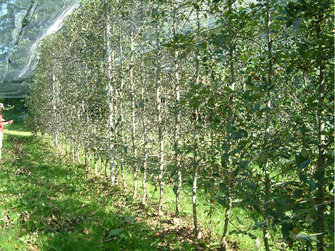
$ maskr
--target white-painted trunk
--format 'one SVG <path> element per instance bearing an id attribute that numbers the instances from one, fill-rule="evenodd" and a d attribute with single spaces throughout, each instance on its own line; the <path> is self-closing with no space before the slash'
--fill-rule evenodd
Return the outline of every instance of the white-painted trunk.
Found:
<path id="1" fill-rule="evenodd" d="M 111 27 L 110 18 L 108 15 L 107 19 L 106 28 L 107 51 L 108 59 L 107 57 L 108 63 L 108 86 L 109 108 L 109 118 L 108 122 L 109 128 L 109 150 L 110 172 L 110 177 L 113 185 L 115 184 L 116 176 L 115 170 L 114 141 L 114 130 L 115 132 L 114 123 L 114 107 L 113 103 L 114 91 L 112 80 L 113 82 L 113 72 L 114 56 L 114 52 L 112 49 L 111 40 L 110 42 L 113 32 L 114 25 L 113 23 Z"/>
<path id="2" fill-rule="evenodd" d="M 198 238 L 199 230 L 198 226 L 197 209 L 197 190 L 198 168 L 198 154 L 199 134 L 198 129 L 199 117 L 198 110 L 194 108 L 194 115 L 195 119 L 194 124 L 194 144 L 193 149 L 194 153 L 193 166 L 193 173 L 192 177 L 193 179 L 192 194 L 193 216 L 194 230 L 195 238 Z M 196 52 L 195 81 L 197 85 L 199 83 L 200 65 L 199 53 L 198 48 Z M 198 44 L 200 41 L 200 18 L 199 9 L 197 9 L 197 37 L 196 39 Z"/>
<path id="3" fill-rule="evenodd" d="M 131 117 L 132 121 L 131 126 L 131 135 L 132 147 L 133 169 L 134 189 L 134 197 L 137 197 L 138 189 L 138 169 L 137 152 L 136 131 L 136 127 L 135 100 L 135 83 L 133 74 L 134 66 L 134 37 L 133 28 L 131 28 L 131 32 L 130 36 L 131 42 L 131 46 L 129 68 L 129 74 L 131 89 Z"/>
<path id="4" fill-rule="evenodd" d="M 180 101 L 180 82 L 179 71 L 178 56 L 178 52 L 175 48 L 174 55 L 174 63 L 175 85 L 175 105 L 176 105 L 174 117 L 175 121 L 174 128 L 174 158 L 175 168 L 177 171 L 177 179 L 176 200 L 175 217 L 179 217 L 180 209 L 180 194 L 182 186 L 182 172 L 180 164 L 179 151 L 180 126 L 180 114 L 178 106 Z M 174 7 L 173 14 L 173 33 L 175 37 L 177 33 L 177 26 L 176 7 Z"/>
<path id="5" fill-rule="evenodd" d="M 156 23 L 156 48 L 157 52 L 156 59 L 156 93 L 157 111 L 158 131 L 159 153 L 159 173 L 158 177 L 160 193 L 159 194 L 159 198 L 158 213 L 160 216 L 163 215 L 163 206 L 164 186 L 164 182 L 163 178 L 164 172 L 164 138 L 163 133 L 162 110 L 162 104 L 161 87 L 162 89 L 160 76 L 161 72 L 161 59 L 160 36 L 160 28 L 158 23 Z"/>

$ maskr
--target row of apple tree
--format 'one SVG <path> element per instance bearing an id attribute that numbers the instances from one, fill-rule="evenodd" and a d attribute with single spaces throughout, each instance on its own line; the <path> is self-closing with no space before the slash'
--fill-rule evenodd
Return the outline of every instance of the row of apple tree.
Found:
<path id="1" fill-rule="evenodd" d="M 195 1 L 164 0 L 156 1 L 120 0 L 116 1 L 87 0 L 66 22 L 61 31 L 44 39 L 41 49 L 40 60 L 29 95 L 29 122 L 32 129 L 51 135 L 56 145 L 65 145 L 74 157 L 83 155 L 98 175 L 98 160 L 104 166 L 102 173 L 110 178 L 113 185 L 118 182 L 125 185 L 125 175 L 132 174 L 134 196 L 145 204 L 147 199 L 147 182 L 154 182 L 159 189 L 158 214 L 164 214 L 164 191 L 172 186 L 176 197 L 175 216 L 178 217 L 183 209 L 181 202 L 183 196 L 192 196 L 195 236 L 199 236 L 198 203 L 207 203 L 215 210 L 225 212 L 219 233 L 223 250 L 228 247 L 227 237 L 241 233 L 253 238 L 255 229 L 262 230 L 264 249 L 269 250 L 279 243 L 285 247 L 325 250 L 331 247 L 333 238 L 333 208 L 334 92 L 333 5 L 328 1 L 243 1 L 229 0 Z M 246 229 L 229 225 L 232 209 L 241 207 L 255 222 Z M 206 198 L 206 202 L 198 201 L 199 192 Z M 192 193 L 183 193 L 186 185 Z M 278 243 L 278 230 L 281 234 Z"/>

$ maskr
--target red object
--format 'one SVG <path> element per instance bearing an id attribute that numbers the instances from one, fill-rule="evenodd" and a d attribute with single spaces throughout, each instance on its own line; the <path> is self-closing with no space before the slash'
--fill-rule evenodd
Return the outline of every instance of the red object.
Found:
<path id="1" fill-rule="evenodd" d="M 0 116 L 0 132 L 4 133 L 3 132 L 3 123 L 2 118 L 3 120 L 2 115 L 1 113 Z"/>

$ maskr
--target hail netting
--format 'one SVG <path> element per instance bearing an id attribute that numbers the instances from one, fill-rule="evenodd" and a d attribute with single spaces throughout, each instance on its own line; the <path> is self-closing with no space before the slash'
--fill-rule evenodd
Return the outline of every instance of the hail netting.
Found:
<path id="1" fill-rule="evenodd" d="M 69 15 L 78 5 L 76 0 L 55 0 L 51 1 L 47 0 L 1 0 L 0 3 L 0 98 L 16 98 L 25 97 L 28 89 L 29 81 L 37 63 L 38 55 L 38 46 L 40 41 L 46 36 L 55 32 L 61 27 L 63 19 Z"/>

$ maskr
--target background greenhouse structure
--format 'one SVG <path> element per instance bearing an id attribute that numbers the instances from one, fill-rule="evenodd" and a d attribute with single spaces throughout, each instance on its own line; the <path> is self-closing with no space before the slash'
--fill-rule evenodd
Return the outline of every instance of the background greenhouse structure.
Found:
<path id="1" fill-rule="evenodd" d="M 41 41 L 44 37 L 57 31 L 62 25 L 62 20 L 80 5 L 76 1 L 70 0 L 49 1 L 41 0 L 32 1 L 30 0 L 6 0 L 0 2 L 0 98 L 21 98 L 26 97 L 30 82 L 37 63 L 38 53 L 38 48 Z"/>

